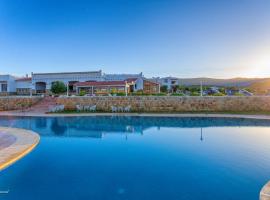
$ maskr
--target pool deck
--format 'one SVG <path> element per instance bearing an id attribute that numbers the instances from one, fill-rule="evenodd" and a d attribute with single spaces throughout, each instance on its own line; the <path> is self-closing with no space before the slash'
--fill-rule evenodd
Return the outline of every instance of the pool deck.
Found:
<path id="1" fill-rule="evenodd" d="M 5 127 L 0 127 L 0 171 L 4 169 L 23 157 L 34 149 L 39 142 L 40 138 L 38 134 L 37 134 L 32 131 L 21 129 Z"/>
<path id="2" fill-rule="evenodd" d="M 49 114 L 41 112 L 31 112 L 11 111 L 0 111 L 0 116 L 20 116 L 41 117 L 69 117 L 90 116 L 134 116 L 155 117 L 205 117 L 234 118 L 238 118 L 259 119 L 265 119 L 270 120 L 270 115 L 256 115 L 250 114 L 252 115 L 244 114 L 213 114 L 193 113 L 97 113 L 99 112 L 93 113 L 59 113 Z"/>
<path id="3" fill-rule="evenodd" d="M 260 200 L 270 200 L 270 180 L 262 189 L 260 193 Z"/>

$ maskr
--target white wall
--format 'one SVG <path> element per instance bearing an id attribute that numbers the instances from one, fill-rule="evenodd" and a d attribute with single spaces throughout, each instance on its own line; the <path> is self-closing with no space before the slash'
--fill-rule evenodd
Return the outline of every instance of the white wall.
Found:
<path id="1" fill-rule="evenodd" d="M 32 74 L 32 83 L 34 88 L 32 89 L 36 89 L 36 83 L 38 82 L 42 82 L 46 83 L 46 88 L 47 90 L 51 89 L 51 86 L 53 82 L 60 81 L 64 82 L 67 85 L 69 82 L 74 81 L 82 82 L 89 81 L 99 81 L 103 80 L 101 71 L 97 71 L 95 72 L 84 72 L 64 73 L 52 73 L 36 74 Z"/>
<path id="2" fill-rule="evenodd" d="M 32 85 L 32 82 L 30 81 L 18 81 L 17 79 L 16 84 L 16 88 L 22 88 L 20 89 L 25 88 L 29 89 L 28 88 L 30 89 Z"/>
<path id="3" fill-rule="evenodd" d="M 0 82 L 2 81 L 7 83 L 7 92 L 16 92 L 16 86 L 15 77 L 14 77 L 10 75 L 0 75 Z M 1 91 L 1 87 L 0 85 L 0 89 Z"/>
<path id="4" fill-rule="evenodd" d="M 129 78 L 143 78 L 143 74 L 141 73 L 137 74 L 104 74 L 103 76 L 105 81 L 123 81 Z"/>
<path id="5" fill-rule="evenodd" d="M 136 84 L 136 88 L 134 88 L 134 91 L 143 90 L 143 78 L 138 78 L 135 83 Z"/>

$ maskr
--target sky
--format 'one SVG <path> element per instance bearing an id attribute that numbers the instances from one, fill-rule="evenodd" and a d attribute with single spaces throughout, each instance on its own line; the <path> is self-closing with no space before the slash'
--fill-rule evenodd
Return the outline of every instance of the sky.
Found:
<path id="1" fill-rule="evenodd" d="M 7 74 L 22 75 L 29 73 L 75 71 L 84 71 L 101 70 L 106 73 L 138 73 L 143 72 L 146 77 L 167 76 L 176 76 L 181 78 L 196 77 L 230 78 L 235 77 L 270 77 L 270 0 L 135 0 L 0 0 L 0 74 Z"/>

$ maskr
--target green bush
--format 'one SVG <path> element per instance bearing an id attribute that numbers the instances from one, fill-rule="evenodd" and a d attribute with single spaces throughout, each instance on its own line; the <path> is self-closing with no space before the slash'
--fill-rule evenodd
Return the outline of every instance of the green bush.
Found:
<path id="1" fill-rule="evenodd" d="M 171 94 L 171 96 L 184 96 L 184 94 L 180 93 L 175 93 Z"/>
<path id="2" fill-rule="evenodd" d="M 195 92 L 191 92 L 190 96 L 200 96 L 200 93 L 198 92 L 193 91 Z"/>
<path id="3" fill-rule="evenodd" d="M 215 93 L 211 96 L 225 96 L 225 94 L 221 93 Z"/>
<path id="4" fill-rule="evenodd" d="M 120 92 L 115 94 L 118 96 L 125 96 L 127 95 L 123 92 Z"/>
<path id="5" fill-rule="evenodd" d="M 167 93 L 168 91 L 168 87 L 165 85 L 160 87 L 160 91 L 163 93 Z"/>
<path id="6" fill-rule="evenodd" d="M 86 94 L 87 93 L 83 90 L 81 90 L 79 94 L 79 96 L 85 96 Z"/>
<path id="7" fill-rule="evenodd" d="M 64 83 L 60 81 L 57 81 L 53 83 L 51 87 L 51 91 L 55 94 L 60 94 L 66 92 L 67 89 Z"/>
<path id="8" fill-rule="evenodd" d="M 235 96 L 245 96 L 241 93 L 238 92 L 233 95 Z"/>
<path id="9" fill-rule="evenodd" d="M 168 94 L 164 93 L 154 93 L 156 94 L 152 94 L 152 96 L 166 96 Z"/>

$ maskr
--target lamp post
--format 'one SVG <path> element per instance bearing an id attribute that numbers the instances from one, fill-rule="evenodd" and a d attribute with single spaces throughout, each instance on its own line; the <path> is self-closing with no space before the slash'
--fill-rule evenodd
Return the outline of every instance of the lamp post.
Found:
<path id="1" fill-rule="evenodd" d="M 127 92 L 128 88 L 127 90 L 128 85 L 126 80 L 125 85 L 125 93 L 127 97 L 128 91 Z"/>
<path id="2" fill-rule="evenodd" d="M 69 83 L 66 84 L 67 94 L 66 94 L 68 98 L 69 94 Z"/>
<path id="3" fill-rule="evenodd" d="M 203 84 L 201 80 L 200 85 L 200 95 L 202 98 L 203 94 L 203 85 L 201 84 Z"/>

